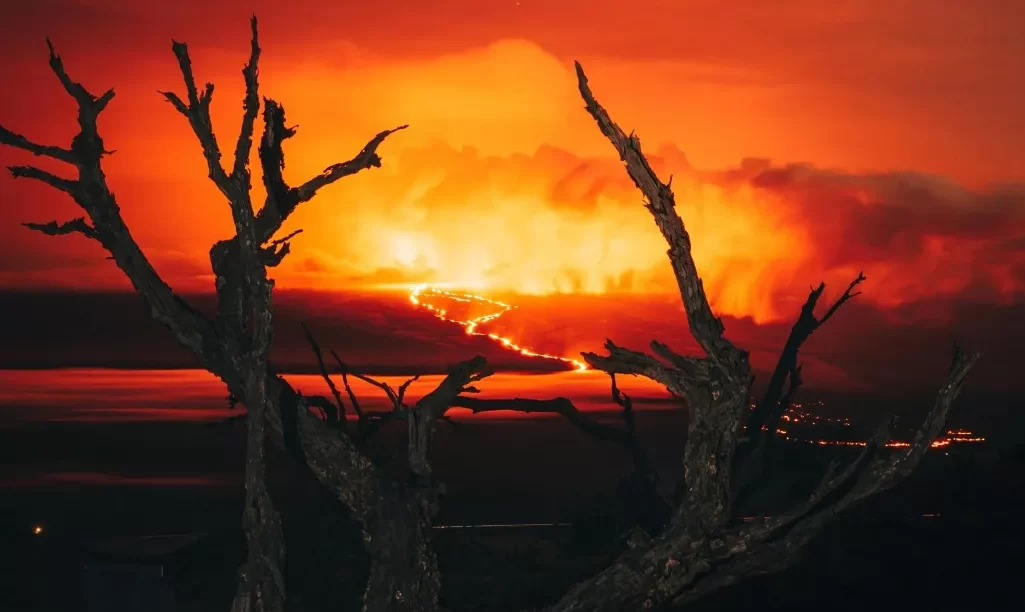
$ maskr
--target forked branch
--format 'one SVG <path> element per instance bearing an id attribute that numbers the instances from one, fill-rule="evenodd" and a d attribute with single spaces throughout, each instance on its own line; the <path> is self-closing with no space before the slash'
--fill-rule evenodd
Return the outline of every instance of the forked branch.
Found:
<path id="1" fill-rule="evenodd" d="M 631 178 L 645 198 L 645 204 L 669 246 L 668 254 L 687 315 L 691 333 L 709 357 L 731 370 L 746 362 L 746 352 L 739 350 L 723 337 L 724 327 L 720 319 L 713 314 L 691 254 L 691 241 L 684 224 L 675 208 L 675 198 L 669 184 L 662 183 L 652 169 L 641 151 L 639 138 L 634 134 L 627 135 L 610 117 L 591 92 L 582 65 L 575 63 L 579 89 L 587 110 L 596 121 L 601 131 L 615 147 Z"/>
<path id="2" fill-rule="evenodd" d="M 953 359 L 944 384 L 939 390 L 932 408 L 916 433 L 909 447 L 893 451 L 885 450 L 889 437 L 889 420 L 884 421 L 858 457 L 838 474 L 836 464 L 831 464 L 820 484 L 806 500 L 788 513 L 743 526 L 732 535 L 724 535 L 723 540 L 733 557 L 715 561 L 715 572 L 687 585 L 679 584 L 677 593 L 669 600 L 678 606 L 747 576 L 780 571 L 799 559 L 806 545 L 840 514 L 873 495 L 898 485 L 916 469 L 943 429 L 968 373 L 980 357 L 978 353 L 967 354 L 955 346 Z M 704 555 L 711 556 L 711 549 L 705 549 Z"/>
<path id="3" fill-rule="evenodd" d="M 325 364 L 321 348 L 305 323 L 302 326 L 306 337 L 316 357 L 320 374 L 325 381 L 335 401 L 334 406 L 320 406 L 325 412 L 325 416 L 329 425 L 346 426 L 346 413 L 345 406 L 340 393 L 334 382 L 331 378 Z"/>
<path id="4" fill-rule="evenodd" d="M 0 125 L 0 143 L 27 151 L 37 156 L 45 156 L 74 165 L 75 159 L 73 154 L 70 150 L 55 146 L 45 145 L 38 144 L 19 134 L 13 133 Z"/>
<path id="5" fill-rule="evenodd" d="M 786 411 L 797 389 L 802 383 L 798 361 L 798 354 L 801 347 L 813 333 L 834 315 L 841 306 L 861 293 L 853 290 L 867 278 L 860 272 L 844 292 L 827 310 L 821 318 L 816 318 L 814 313 L 817 303 L 825 289 L 825 282 L 811 290 L 798 318 L 794 324 L 784 346 L 764 394 L 750 415 L 747 426 L 747 435 L 753 440 L 764 440 L 763 429 L 768 436 L 775 431 L 781 418 Z M 789 378 L 789 384 L 784 392 L 784 386 Z"/>
<path id="6" fill-rule="evenodd" d="M 55 220 L 44 224 L 27 222 L 22 224 L 26 228 L 51 236 L 66 235 L 76 233 L 81 234 L 88 238 L 99 241 L 99 236 L 93 227 L 88 224 L 84 217 L 81 217 L 59 224 Z"/>
<path id="7" fill-rule="evenodd" d="M 669 184 L 661 182 L 643 155 L 638 137 L 633 134 L 627 135 L 611 118 L 592 93 L 582 66 L 576 62 L 578 87 L 586 108 L 626 165 L 627 172 L 644 197 L 645 207 L 653 217 L 669 248 L 667 253 L 681 296 L 691 334 L 707 355 L 703 358 L 686 357 L 673 353 L 665 344 L 653 342 L 652 347 L 669 365 L 645 354 L 624 350 L 607 341 L 608 358 L 584 353 L 584 358 L 592 367 L 611 373 L 645 375 L 687 401 L 690 413 L 683 471 L 684 502 L 675 518 L 697 533 L 715 529 L 729 518 L 732 504 L 731 472 L 739 420 L 746 406 L 752 378 L 747 352 L 739 349 L 723 336 L 724 328 L 720 319 L 713 314 L 691 253 L 691 241 L 683 221 L 676 210 L 675 197 Z"/>
<path id="8" fill-rule="evenodd" d="M 807 544 L 830 522 L 862 500 L 897 485 L 915 470 L 936 438 L 943 430 L 948 415 L 978 354 L 965 354 L 956 348 L 952 365 L 931 410 L 908 448 L 892 451 L 885 448 L 889 437 L 889 420 L 885 421 L 856 459 L 841 470 L 835 462 L 828 467 L 818 487 L 791 511 L 749 523 L 723 527 L 703 534 L 694 534 L 675 524 L 647 546 L 628 550 L 607 569 L 575 586 L 549 610 L 561 612 L 600 609 L 657 609 L 668 604 L 683 605 L 748 577 L 781 571 L 799 559 Z"/>
<path id="9" fill-rule="evenodd" d="M 270 240 L 297 206 L 313 198 L 320 189 L 341 179 L 367 169 L 381 166 L 381 159 L 376 151 L 388 136 L 400 130 L 407 129 L 407 125 L 380 132 L 369 141 L 357 155 L 348 161 L 329 166 L 320 174 L 295 187 L 289 186 L 283 175 L 285 160 L 282 146 L 284 141 L 294 136 L 297 128 L 286 126 L 284 107 L 272 99 L 264 99 L 265 132 L 259 150 L 263 171 L 263 178 L 268 198 L 256 218 L 257 236 L 261 244 Z"/>
<path id="10" fill-rule="evenodd" d="M 201 365 L 212 369 L 221 356 L 210 341 L 214 336 L 209 321 L 172 292 L 155 271 L 125 226 L 114 196 L 108 188 L 101 164 L 102 155 L 111 153 L 105 149 L 96 124 L 99 115 L 115 96 L 113 88 L 97 97 L 69 76 L 52 43 L 47 39 L 50 67 L 65 90 L 76 102 L 79 131 L 72 139 L 68 148 L 35 143 L 26 137 L 0 126 L 0 143 L 71 164 L 75 167 L 78 176 L 73 179 L 64 178 L 31 166 L 15 166 L 10 169 L 15 177 L 36 179 L 70 195 L 88 216 L 63 223 L 25 223 L 27 228 L 54 236 L 77 233 L 98 241 L 147 300 L 155 319 L 171 329 L 176 339 L 200 358 Z"/>
<path id="11" fill-rule="evenodd" d="M 265 362 L 270 336 L 270 283 L 263 266 L 278 263 L 288 252 L 287 241 L 257 250 L 273 237 L 282 217 L 270 225 L 267 218 L 255 224 L 249 193 L 248 161 L 259 98 L 257 78 L 259 49 L 255 18 L 250 58 L 244 72 L 246 87 L 242 128 L 230 172 L 223 169 L 209 111 L 214 86 L 198 88 L 186 44 L 172 44 L 185 84 L 184 96 L 166 92 L 165 98 L 188 119 L 200 142 L 211 178 L 232 206 L 237 235 L 216 245 L 210 254 L 217 280 L 218 308 L 216 323 L 188 305 L 161 279 L 127 229 L 114 196 L 107 184 L 100 158 L 108 154 L 97 129 L 97 118 L 115 96 L 112 88 L 98 97 L 70 77 L 49 40 L 49 66 L 77 105 L 79 129 L 68 148 L 40 144 L 0 126 L 0 143 L 74 165 L 78 176 L 68 179 L 32 166 L 12 167 L 13 176 L 38 180 L 70 195 L 87 216 L 65 223 L 28 223 L 26 227 L 52 235 L 78 233 L 99 241 L 147 302 L 155 319 L 169 328 L 177 340 L 197 357 L 201 365 L 226 382 L 230 396 L 244 401 L 249 409 L 249 448 L 262 453 L 262 427 L 266 423 L 271 439 L 301 461 L 365 523 L 369 521 L 375 496 L 381 491 L 381 475 L 350 441 L 309 413 L 302 398 Z M 260 590 L 259 602 L 265 610 L 279 609 L 285 588 L 274 566 L 283 550 L 277 529 L 253 529 L 254 521 L 273 520 L 273 509 L 263 489 L 247 497 L 245 522 L 248 534 L 260 534 L 260 546 L 241 578 L 236 606 L 244 610 L 254 601 L 249 594 Z M 354 161 L 331 169 L 302 193 L 308 200 L 316 189 L 362 169 L 381 165 L 376 150 L 387 133 L 374 139 Z M 277 160 L 281 161 L 280 139 L 273 139 L 275 124 L 270 122 L 269 148 L 278 147 Z"/>

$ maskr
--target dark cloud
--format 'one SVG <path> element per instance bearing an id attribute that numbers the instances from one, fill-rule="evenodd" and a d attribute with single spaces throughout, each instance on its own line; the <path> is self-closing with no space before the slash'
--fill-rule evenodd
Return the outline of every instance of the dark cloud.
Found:
<path id="1" fill-rule="evenodd" d="M 271 356 L 285 371 L 312 372 L 317 367 L 301 327 L 306 322 L 324 347 L 335 350 L 350 363 L 380 373 L 439 373 L 451 364 L 481 353 L 497 367 L 514 370 L 552 370 L 552 363 L 540 363 L 503 350 L 490 340 L 464 335 L 458 325 L 441 322 L 425 312 L 412 309 L 404 293 L 349 294 L 278 291 L 275 295 L 275 346 Z M 75 366 L 131 368 L 170 368 L 197 367 L 193 356 L 177 345 L 165 328 L 152 320 L 143 299 L 138 294 L 114 292 L 104 293 L 0 291 L 0 337 L 5 338 L 0 348 L 0 368 L 45 368 Z M 186 299 L 208 313 L 214 308 L 212 295 L 190 295 Z"/>
<path id="2" fill-rule="evenodd" d="M 790 211 L 796 222 L 806 225 L 816 261 L 824 269 L 880 266 L 888 269 L 887 283 L 898 286 L 892 297 L 905 301 L 930 300 L 930 296 L 957 297 L 978 301 L 1018 301 L 1025 292 L 1025 278 L 1022 274 L 1025 252 L 1019 237 L 1025 235 L 1025 185 L 970 189 L 941 178 L 908 172 L 857 175 L 819 169 L 802 164 L 776 168 L 763 164 L 751 164 L 727 175 L 730 181 L 746 180 L 760 191 L 774 195 Z"/>

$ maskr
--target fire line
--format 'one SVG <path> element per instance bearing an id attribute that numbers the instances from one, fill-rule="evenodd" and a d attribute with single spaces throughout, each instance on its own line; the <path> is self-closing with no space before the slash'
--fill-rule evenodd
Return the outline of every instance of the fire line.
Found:
<path id="1" fill-rule="evenodd" d="M 496 320 L 514 307 L 511 305 L 474 294 L 450 292 L 424 283 L 413 288 L 408 297 L 413 305 L 426 310 L 440 320 L 461 325 L 467 335 L 486 337 L 497 342 L 504 348 L 525 356 L 562 362 L 573 367 L 577 371 L 585 371 L 589 369 L 585 363 L 579 360 L 555 355 L 540 353 L 520 345 L 505 337 L 492 333 L 478 331 L 479 326 Z M 461 302 L 488 306 L 496 309 L 495 311 L 479 317 L 463 320 L 448 317 L 447 310 L 426 302 L 424 298 L 431 296 Z"/>

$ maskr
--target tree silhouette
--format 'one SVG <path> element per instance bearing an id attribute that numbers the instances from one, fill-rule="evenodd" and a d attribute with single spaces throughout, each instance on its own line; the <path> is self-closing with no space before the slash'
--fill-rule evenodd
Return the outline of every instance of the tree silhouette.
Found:
<path id="1" fill-rule="evenodd" d="M 282 569 L 286 552 L 280 521 L 265 482 L 265 440 L 276 444 L 307 469 L 348 508 L 361 524 L 371 566 L 363 606 L 368 611 L 431 611 L 439 608 L 440 576 L 429 536 L 441 489 L 431 474 L 430 451 L 435 429 L 451 407 L 557 414 L 590 435 L 622 445 L 630 454 L 637 474 L 648 484 L 637 504 L 665 503 L 665 509 L 608 568 L 571 588 L 551 610 L 604 610 L 637 609 L 688 602 L 747 576 L 777 571 L 794 562 L 800 550 L 830 520 L 860 500 L 895 485 L 913 471 L 939 432 L 968 372 L 978 357 L 957 352 L 934 408 L 908 448 L 883 456 L 887 427 L 881 427 L 859 458 L 844 468 L 832 464 L 816 491 L 786 514 L 742 525 L 734 521 L 735 471 L 746 465 L 750 480 L 757 483 L 775 425 L 800 382 L 799 346 L 849 298 L 861 275 L 821 319 L 813 313 L 824 286 L 813 289 L 786 344 L 764 399 L 746 419 L 752 380 L 748 354 L 728 341 L 703 292 L 685 225 L 677 213 L 670 183 L 661 183 L 644 158 L 637 137 L 625 134 L 597 102 L 578 63 L 578 84 L 587 109 L 618 152 L 665 239 L 691 331 L 705 355 L 681 356 L 659 341 L 650 343 L 658 358 L 607 342 L 608 355 L 583 354 L 590 365 L 611 375 L 613 400 L 622 407 L 623 427 L 600 424 L 581 414 L 568 399 L 483 399 L 472 397 L 476 384 L 491 373 L 483 356 L 452 365 L 442 383 L 411 406 L 404 401 L 408 382 L 397 390 L 356 371 L 336 357 L 330 369 L 312 334 L 306 332 L 333 397 L 303 396 L 278 374 L 268 356 L 273 337 L 271 302 L 273 282 L 266 274 L 289 254 L 292 235 L 273 239 L 294 208 L 339 179 L 382 164 L 376 149 L 398 128 L 379 132 L 350 160 L 332 165 L 296 187 L 285 182 L 283 143 L 297 132 L 286 125 L 284 108 L 272 98 L 262 98 L 264 127 L 258 150 L 267 198 L 258 212 L 252 203 L 249 161 L 259 106 L 257 20 L 253 17 L 251 55 L 243 71 L 246 86 L 242 126 L 229 169 L 224 169 L 209 113 L 214 85 L 198 88 L 186 44 L 172 43 L 187 94 L 161 93 L 187 119 L 202 148 L 209 176 L 231 207 L 236 234 L 213 245 L 210 256 L 217 296 L 217 313 L 210 318 L 189 305 L 160 278 L 127 228 L 101 167 L 106 151 L 95 122 L 114 96 L 112 89 L 97 97 L 69 76 L 51 44 L 49 65 L 78 106 L 79 131 L 68 148 L 41 145 L 0 126 L 0 143 L 73 165 L 78 178 L 65 178 L 33 166 L 11 166 L 13 177 L 38 180 L 70 195 L 86 215 L 66 222 L 24 223 L 28 228 L 51 235 L 80 234 L 101 244 L 147 302 L 154 318 L 228 386 L 229 396 L 248 408 L 244 523 L 249 553 L 241 571 L 232 610 L 283 611 L 287 594 Z M 616 386 L 616 374 L 650 377 L 680 398 L 690 415 L 678 505 L 656 498 L 653 471 L 634 434 L 632 403 Z M 406 451 L 399 463 L 376 452 L 373 433 L 382 422 L 394 419 L 407 421 Z M 359 377 L 386 393 L 393 409 L 381 416 L 362 411 L 347 379 Z M 340 373 L 355 418 L 349 420 L 343 395 L 330 377 Z"/>

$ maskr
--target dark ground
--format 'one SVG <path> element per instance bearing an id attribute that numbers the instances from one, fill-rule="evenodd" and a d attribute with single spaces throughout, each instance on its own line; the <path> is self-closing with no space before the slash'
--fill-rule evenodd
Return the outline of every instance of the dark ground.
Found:
<path id="1" fill-rule="evenodd" d="M 150 593 L 161 584 L 177 602 L 177 610 L 226 610 L 234 591 L 234 572 L 245 550 L 238 524 L 241 500 L 241 431 L 189 424 L 44 424 L 0 431 L 0 515 L 3 546 L 0 555 L 0 611 L 88 610 L 85 595 L 103 585 L 96 564 L 113 561 L 159 566 L 154 577 L 104 574 L 122 594 L 134 585 Z M 1020 568 L 1025 567 L 1025 531 L 1020 510 L 1025 499 L 1024 429 L 1011 424 L 996 429 L 991 443 L 931 451 L 921 470 L 897 490 L 883 495 L 838 522 L 811 547 L 806 561 L 780 575 L 748 581 L 689 608 L 693 610 L 939 610 L 1007 610 L 1020 608 Z M 463 422 L 458 429 L 443 428 L 437 447 L 436 472 L 450 487 L 438 524 L 570 522 L 566 527 L 438 529 L 435 537 L 445 578 L 444 602 L 456 610 L 523 610 L 552 600 L 578 576 L 589 574 L 602 561 L 598 545 L 616 528 L 610 514 L 615 483 L 628 469 L 620 448 L 592 440 L 556 419 Z M 272 484 L 284 514 L 289 550 L 289 596 L 294 610 L 357 610 L 363 579 L 362 549 L 341 508 L 281 459 Z M 675 412 L 640 412 L 637 425 L 666 481 L 671 481 L 682 454 L 683 415 Z M 39 474 L 60 472 L 133 473 L 143 481 L 153 475 L 208 478 L 208 483 L 161 481 L 149 485 L 39 484 Z M 775 491 L 776 497 L 798 494 L 834 450 L 792 444 L 793 478 Z M 141 538 L 161 534 L 201 534 L 193 538 Z M 36 523 L 46 528 L 41 536 L 30 533 Z"/>

